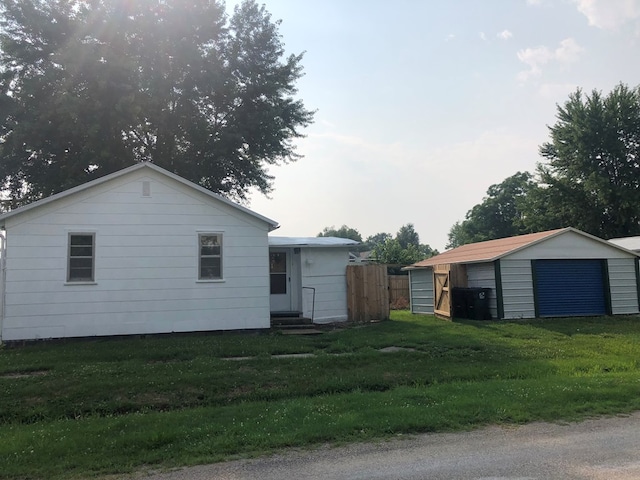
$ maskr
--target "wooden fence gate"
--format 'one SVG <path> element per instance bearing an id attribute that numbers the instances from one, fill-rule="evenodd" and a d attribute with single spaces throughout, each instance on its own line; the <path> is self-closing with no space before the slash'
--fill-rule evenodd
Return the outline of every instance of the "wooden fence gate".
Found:
<path id="1" fill-rule="evenodd" d="M 387 269 L 386 265 L 348 265 L 346 270 L 347 292 L 347 299 L 348 317 L 350 321 L 363 322 L 388 319 L 390 314 L 389 297 L 389 287 Z"/>

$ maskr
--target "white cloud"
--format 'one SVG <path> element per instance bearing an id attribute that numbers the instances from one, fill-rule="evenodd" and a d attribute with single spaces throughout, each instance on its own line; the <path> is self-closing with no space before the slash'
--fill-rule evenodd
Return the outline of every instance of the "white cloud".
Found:
<path id="1" fill-rule="evenodd" d="M 576 4 L 579 11 L 588 18 L 589 25 L 604 29 L 615 29 L 623 24 L 640 18 L 640 0 L 571 0 Z"/>
<path id="2" fill-rule="evenodd" d="M 577 61 L 579 57 L 584 50 L 573 38 L 568 38 L 561 41 L 560 45 L 555 51 L 554 58 L 558 61 L 562 63 L 571 63 Z"/>
<path id="3" fill-rule="evenodd" d="M 485 41 L 487 40 L 486 36 L 484 32 L 480 32 L 479 35 L 481 39 L 481 40 Z"/>
<path id="4" fill-rule="evenodd" d="M 498 37 L 503 40 L 507 40 L 513 36 L 512 32 L 510 32 L 510 31 L 506 29 L 501 32 L 498 33 L 497 36 Z"/>
<path id="5" fill-rule="evenodd" d="M 554 50 L 550 50 L 547 46 L 542 46 L 520 50 L 517 54 L 519 60 L 527 65 L 530 69 L 518 73 L 518 79 L 523 82 L 532 77 L 541 75 L 542 71 L 542 66 L 552 61 L 560 63 L 569 63 L 577 61 L 579 57 L 584 50 L 573 38 L 568 38 L 561 41 L 559 47 Z"/>
<path id="6" fill-rule="evenodd" d="M 455 34 L 451 34 L 453 33 L 450 34 L 449 33 L 445 39 L 446 42 L 447 40 L 447 42 L 452 40 L 455 39 Z"/>
<path id="7" fill-rule="evenodd" d="M 541 5 L 542 1 L 543 0 L 527 0 L 527 4 L 536 6 Z"/>
<path id="8" fill-rule="evenodd" d="M 541 74 L 541 66 L 547 63 L 553 56 L 552 52 L 545 46 L 541 46 L 534 48 L 527 48 L 518 52 L 517 55 L 519 60 L 529 66 L 529 70 L 523 71 L 518 74 L 518 80 L 525 81 L 532 76 L 537 76 Z"/>

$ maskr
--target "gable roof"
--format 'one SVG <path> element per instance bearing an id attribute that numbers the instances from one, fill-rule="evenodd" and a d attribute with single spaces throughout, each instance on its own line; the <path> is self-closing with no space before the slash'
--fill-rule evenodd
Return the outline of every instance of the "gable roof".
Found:
<path id="1" fill-rule="evenodd" d="M 334 237 L 292 237 L 268 236 L 269 247 L 340 247 L 344 248 L 359 244 L 359 242 L 349 239 Z"/>
<path id="2" fill-rule="evenodd" d="M 503 257 L 541 242 L 568 232 L 573 232 L 601 243 L 635 255 L 637 254 L 601 239 L 571 227 L 559 229 L 481 242 L 464 245 L 406 267 L 408 269 L 421 268 L 441 264 L 478 263 L 495 261 Z"/>
<path id="3" fill-rule="evenodd" d="M 6 219 L 45 205 L 83 191 L 142 169 L 149 169 L 174 180 L 186 186 L 245 213 L 251 216 L 267 223 L 270 231 L 279 227 L 278 223 L 228 199 L 169 171 L 149 162 L 142 162 L 96 179 L 29 204 L 15 209 L 0 215 L 0 226 L 4 227 Z"/>
<path id="4" fill-rule="evenodd" d="M 633 236 L 631 237 L 625 237 L 609 239 L 609 242 L 632 251 L 640 251 L 640 236 Z"/>

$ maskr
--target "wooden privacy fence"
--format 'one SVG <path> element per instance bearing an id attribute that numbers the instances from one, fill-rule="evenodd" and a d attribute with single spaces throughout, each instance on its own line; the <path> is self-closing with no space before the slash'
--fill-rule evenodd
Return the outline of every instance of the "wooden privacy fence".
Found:
<path id="1" fill-rule="evenodd" d="M 389 300 L 389 282 L 387 272 L 387 267 L 384 265 L 348 265 L 346 270 L 347 290 L 347 299 L 348 317 L 350 321 L 363 322 L 388 319 L 390 311 Z"/>
<path id="2" fill-rule="evenodd" d="M 388 275 L 389 289 L 389 300 L 391 305 L 396 305 L 400 302 L 406 301 L 408 305 L 410 295 L 409 290 L 409 275 Z"/>

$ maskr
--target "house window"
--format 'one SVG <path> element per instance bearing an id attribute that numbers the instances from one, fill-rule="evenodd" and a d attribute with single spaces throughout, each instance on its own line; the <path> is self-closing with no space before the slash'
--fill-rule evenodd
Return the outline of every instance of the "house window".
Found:
<path id="1" fill-rule="evenodd" d="M 68 267 L 67 282 L 94 282 L 95 258 L 95 233 L 69 233 Z"/>
<path id="2" fill-rule="evenodd" d="M 222 234 L 214 234 L 208 233 L 206 234 L 199 234 L 199 280 L 217 280 L 222 279 Z"/>

